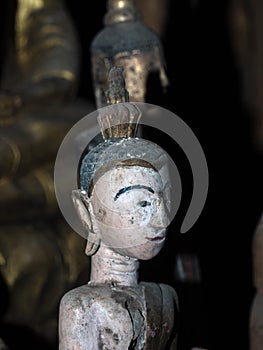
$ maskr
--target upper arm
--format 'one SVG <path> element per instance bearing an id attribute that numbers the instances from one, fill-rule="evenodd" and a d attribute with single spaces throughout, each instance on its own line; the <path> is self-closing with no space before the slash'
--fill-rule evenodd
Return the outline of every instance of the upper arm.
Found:
<path id="1" fill-rule="evenodd" d="M 132 325 L 128 311 L 114 300 L 108 297 L 92 295 L 92 291 L 87 295 L 82 296 L 69 292 L 63 297 L 60 304 L 59 319 L 59 350 L 97 350 L 101 349 L 110 350 L 119 350 L 128 349 L 132 340 L 133 332 Z"/>
<path id="2" fill-rule="evenodd" d="M 60 303 L 59 314 L 59 350 L 83 350 L 88 348 L 86 344 L 90 344 L 92 347 L 92 338 L 94 337 L 93 324 L 90 318 L 90 314 L 83 304 L 81 298 L 70 292 L 65 294 Z"/>
<path id="3" fill-rule="evenodd" d="M 160 284 L 163 296 L 163 321 L 168 323 L 166 324 L 170 324 L 169 338 L 167 344 L 169 350 L 176 350 L 177 348 L 178 323 L 178 318 L 179 306 L 178 297 L 176 292 L 172 287 L 168 285 Z"/>

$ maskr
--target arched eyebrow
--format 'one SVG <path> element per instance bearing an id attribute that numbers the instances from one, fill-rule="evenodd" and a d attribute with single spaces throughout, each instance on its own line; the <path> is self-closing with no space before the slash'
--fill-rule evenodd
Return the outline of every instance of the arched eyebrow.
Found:
<path id="1" fill-rule="evenodd" d="M 123 188 L 119 190 L 117 194 L 115 196 L 114 201 L 116 201 L 120 196 L 121 195 L 131 190 L 138 189 L 145 189 L 150 192 L 154 194 L 155 193 L 153 189 L 150 187 L 143 185 L 134 185 L 132 186 L 128 186 Z"/>

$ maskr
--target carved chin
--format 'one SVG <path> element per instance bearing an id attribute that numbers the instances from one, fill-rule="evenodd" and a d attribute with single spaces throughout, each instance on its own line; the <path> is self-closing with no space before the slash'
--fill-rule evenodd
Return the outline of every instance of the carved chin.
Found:
<path id="1" fill-rule="evenodd" d="M 147 260 L 151 259 L 157 255 L 160 251 L 164 245 L 164 241 L 160 242 L 153 242 L 149 241 L 137 246 L 126 248 L 119 248 L 118 251 L 120 254 L 124 255 L 141 260 Z"/>
<path id="2" fill-rule="evenodd" d="M 147 260 L 151 259 L 157 255 L 160 251 L 163 246 L 163 244 L 158 244 L 160 245 L 156 245 L 150 249 L 147 250 L 143 252 L 142 253 L 138 259 L 143 260 Z"/>

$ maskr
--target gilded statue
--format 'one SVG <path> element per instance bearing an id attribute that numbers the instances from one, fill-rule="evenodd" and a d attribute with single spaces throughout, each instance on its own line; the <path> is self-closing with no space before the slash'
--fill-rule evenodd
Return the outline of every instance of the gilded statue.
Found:
<path id="1" fill-rule="evenodd" d="M 62 0 L 18 0 L 14 5 L 14 14 L 12 31 L 14 35 L 8 42 L 7 53 L 2 71 L 0 87 L 0 198 L 0 276 L 8 291 L 7 298 L 1 301 L 5 304 L 5 311 L 1 316 L 0 336 L 8 344 L 14 340 L 13 329 L 29 330 L 32 334 L 31 342 L 37 337 L 50 344 L 54 344 L 57 337 L 57 305 L 64 292 L 87 277 L 81 268 L 88 263 L 87 258 L 78 252 L 84 242 L 67 225 L 59 212 L 55 196 L 53 180 L 53 170 L 56 154 L 64 135 L 80 116 L 92 108 L 90 103 L 85 103 L 82 107 L 73 104 L 76 94 L 79 81 L 79 66 L 80 62 L 79 41 L 71 16 Z M 28 345 L 20 342 L 20 347 Z M 5 329 L 11 330 L 3 334 Z"/>

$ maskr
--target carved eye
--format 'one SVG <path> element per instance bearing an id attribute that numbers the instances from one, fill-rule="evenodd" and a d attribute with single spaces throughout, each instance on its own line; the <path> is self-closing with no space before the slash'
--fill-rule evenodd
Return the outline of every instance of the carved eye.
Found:
<path id="1" fill-rule="evenodd" d="M 142 208 L 143 207 L 150 206 L 152 204 L 150 202 L 146 201 L 140 201 L 139 204 Z"/>

